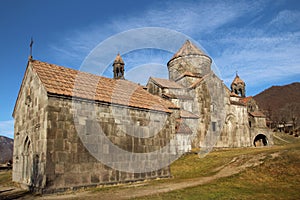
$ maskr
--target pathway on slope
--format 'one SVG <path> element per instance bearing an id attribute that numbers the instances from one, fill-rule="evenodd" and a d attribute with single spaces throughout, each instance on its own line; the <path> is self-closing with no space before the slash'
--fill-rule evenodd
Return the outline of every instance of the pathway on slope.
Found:
<path id="1" fill-rule="evenodd" d="M 114 189 L 111 191 L 105 191 L 105 190 L 97 192 L 83 191 L 85 192 L 77 192 L 73 194 L 57 195 L 53 195 L 45 196 L 37 198 L 38 199 L 76 199 L 80 200 L 93 199 L 106 199 L 110 200 L 129 199 L 139 197 L 159 194 L 190 187 L 193 187 L 209 183 L 220 178 L 232 176 L 233 175 L 239 173 L 249 167 L 257 166 L 263 163 L 265 158 L 267 154 L 262 153 L 257 155 L 242 155 L 234 158 L 228 163 L 222 166 L 217 168 L 212 171 L 217 172 L 213 175 L 208 177 L 195 178 L 191 179 L 185 179 L 179 182 L 173 183 L 168 182 L 166 183 L 158 183 L 154 185 L 147 185 L 147 183 L 133 183 L 135 184 L 121 186 L 118 190 Z M 277 152 L 270 155 L 274 158 L 281 154 Z"/>

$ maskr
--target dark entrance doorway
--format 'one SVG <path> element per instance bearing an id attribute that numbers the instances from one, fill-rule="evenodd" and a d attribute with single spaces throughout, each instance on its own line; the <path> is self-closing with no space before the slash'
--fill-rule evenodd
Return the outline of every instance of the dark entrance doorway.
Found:
<path id="1" fill-rule="evenodd" d="M 262 134 L 259 134 L 255 137 L 254 142 L 254 146 L 257 147 L 262 146 L 266 146 L 268 145 L 268 141 L 266 136 Z"/>

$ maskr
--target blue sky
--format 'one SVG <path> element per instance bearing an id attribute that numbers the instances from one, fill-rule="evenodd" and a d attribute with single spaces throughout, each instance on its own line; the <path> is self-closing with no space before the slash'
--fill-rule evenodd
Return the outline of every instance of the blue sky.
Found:
<path id="1" fill-rule="evenodd" d="M 181 1 L 175 0 L 157 1 L 153 0 L 119 1 L 92 1 L 88 0 L 76 1 L 58 0 L 41 1 L 1 0 L 0 5 L 0 43 L 1 55 L 0 64 L 1 68 L 0 79 L 0 134 L 13 138 L 13 120 L 11 116 L 28 60 L 30 37 L 34 38 L 33 55 L 34 59 L 78 69 L 89 54 L 99 43 L 110 37 L 127 30 L 146 27 L 161 27 L 181 32 L 200 44 L 214 61 L 219 71 L 219 76 L 228 86 L 233 79 L 236 71 L 245 82 L 247 95 L 254 95 L 273 85 L 281 85 L 299 81 L 300 73 L 300 4 L 298 0 L 227 1 Z M 162 77 L 166 76 L 166 62 L 172 57 L 172 52 L 157 51 L 152 49 L 144 50 L 123 55 L 128 70 L 127 79 L 143 83 L 149 75 Z M 155 70 L 143 74 L 139 80 L 137 73 L 141 73 L 137 66 L 143 66 L 148 58 L 153 65 Z"/>

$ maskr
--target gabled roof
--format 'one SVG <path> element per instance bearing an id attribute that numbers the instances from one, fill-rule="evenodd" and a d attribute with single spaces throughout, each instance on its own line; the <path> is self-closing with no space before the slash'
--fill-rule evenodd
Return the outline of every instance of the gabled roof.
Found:
<path id="1" fill-rule="evenodd" d="M 182 118 L 197 119 L 199 118 L 199 116 L 191 112 L 181 109 L 180 112 L 180 117 Z"/>
<path id="2" fill-rule="evenodd" d="M 177 81 L 185 77 L 189 77 L 202 78 L 197 74 L 193 73 L 189 71 L 187 71 L 185 72 L 179 76 L 176 80 Z"/>
<path id="3" fill-rule="evenodd" d="M 185 134 L 189 135 L 193 133 L 192 131 L 187 124 L 182 121 L 184 120 L 180 120 L 177 122 L 178 124 L 176 127 L 176 134 Z"/>
<path id="4" fill-rule="evenodd" d="M 174 81 L 167 79 L 158 78 L 150 77 L 150 81 L 151 80 L 158 85 L 163 88 L 164 88 L 180 89 L 185 88 Z"/>
<path id="5" fill-rule="evenodd" d="M 69 97 L 81 98 L 84 99 L 121 105 L 165 112 L 172 112 L 168 108 L 178 109 L 178 107 L 172 103 L 157 96 L 151 94 L 144 90 L 142 86 L 126 80 L 114 79 L 104 77 L 64 67 L 35 60 L 29 61 L 33 69 L 37 74 L 45 88 L 48 94 L 61 95 Z"/>
<path id="6" fill-rule="evenodd" d="M 250 115 L 254 117 L 267 117 L 260 111 L 256 111 L 252 112 L 249 112 Z"/>

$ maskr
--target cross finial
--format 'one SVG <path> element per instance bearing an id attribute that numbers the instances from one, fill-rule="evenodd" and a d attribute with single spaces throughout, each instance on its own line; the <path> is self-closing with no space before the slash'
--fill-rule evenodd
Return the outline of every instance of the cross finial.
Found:
<path id="1" fill-rule="evenodd" d="M 236 76 L 238 76 L 238 71 L 236 69 Z"/>
<path id="2" fill-rule="evenodd" d="M 32 56 L 33 40 L 31 36 L 30 49 L 29 61 L 30 59 L 31 61 L 33 57 Z"/>

